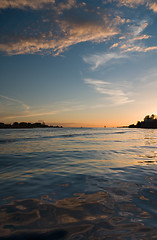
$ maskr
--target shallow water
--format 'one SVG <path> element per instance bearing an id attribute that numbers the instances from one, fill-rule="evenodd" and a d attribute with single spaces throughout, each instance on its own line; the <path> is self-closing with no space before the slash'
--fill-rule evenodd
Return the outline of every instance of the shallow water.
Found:
<path id="1" fill-rule="evenodd" d="M 70 239 L 74 240 L 91 239 L 157 239 L 157 206 L 156 202 L 157 196 L 157 130 L 145 129 L 109 128 L 99 129 L 80 129 L 72 128 L 55 129 L 16 129 L 0 130 L 0 239 L 47 239 Z"/>

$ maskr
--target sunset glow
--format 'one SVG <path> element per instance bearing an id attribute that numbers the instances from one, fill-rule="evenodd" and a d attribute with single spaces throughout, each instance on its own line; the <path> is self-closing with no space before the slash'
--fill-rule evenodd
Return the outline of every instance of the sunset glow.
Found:
<path id="1" fill-rule="evenodd" d="M 0 69 L 1 75 L 0 86 L 0 121 L 7 123 L 18 121 L 34 122 L 43 121 L 49 124 L 60 124 L 66 127 L 108 127 L 125 126 L 143 119 L 146 114 L 157 114 L 156 104 L 157 100 L 157 33 L 156 29 L 157 23 L 157 4 L 155 0 L 112 0 L 97 1 L 89 0 L 85 1 L 69 0 L 64 1 L 54 0 L 13 0 L 3 0 L 0 4 Z"/>

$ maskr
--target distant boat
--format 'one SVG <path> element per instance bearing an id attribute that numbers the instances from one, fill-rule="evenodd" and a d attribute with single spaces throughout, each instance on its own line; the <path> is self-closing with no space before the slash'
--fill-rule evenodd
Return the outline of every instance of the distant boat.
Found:
<path id="1" fill-rule="evenodd" d="M 106 125 L 103 127 L 106 128 Z"/>

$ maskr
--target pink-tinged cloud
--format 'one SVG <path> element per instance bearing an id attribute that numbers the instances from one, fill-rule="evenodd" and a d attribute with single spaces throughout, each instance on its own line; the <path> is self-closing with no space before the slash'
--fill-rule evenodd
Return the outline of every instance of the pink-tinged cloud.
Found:
<path id="1" fill-rule="evenodd" d="M 146 3 L 148 1 L 146 0 L 118 0 L 118 3 L 122 5 L 124 5 L 128 7 L 135 7 L 142 4 L 142 5 Z"/>
<path id="2" fill-rule="evenodd" d="M 130 52 L 142 52 L 142 48 L 139 46 L 135 46 L 131 47 L 126 45 L 127 46 L 120 46 L 123 48 L 127 48 L 122 51 L 123 53 Z"/>
<path id="3" fill-rule="evenodd" d="M 21 54 L 27 54 L 27 53 L 31 54 L 39 52 L 44 52 L 50 54 L 56 55 L 62 52 L 69 47 L 76 44 L 89 41 L 96 42 L 101 42 L 105 41 L 115 35 L 118 34 L 118 30 L 116 28 L 117 20 L 113 19 L 113 21 L 109 21 L 106 16 L 105 18 L 101 17 L 96 21 L 88 19 L 81 19 L 81 16 L 80 19 L 76 19 L 72 18 L 70 19 L 58 20 L 57 25 L 60 30 L 53 35 L 53 31 L 49 32 L 48 36 L 44 35 L 36 38 L 30 37 L 21 38 L 20 36 L 16 36 L 18 37 L 12 41 L 11 39 L 3 43 L 0 43 L 0 50 L 7 53 L 8 55 Z"/>
<path id="4" fill-rule="evenodd" d="M 23 9 L 27 7 L 34 9 L 38 9 L 43 8 L 45 4 L 49 4 L 50 7 L 50 4 L 55 4 L 55 0 L 30 0 L 32 1 L 28 0 L 1 0 L 0 3 L 0 7 L 1 9 L 12 8 L 16 8 Z"/>
<path id="5" fill-rule="evenodd" d="M 157 46 L 150 46 L 152 47 L 148 47 L 142 50 L 145 52 L 157 50 Z"/>
<path id="6" fill-rule="evenodd" d="M 34 10 L 42 9 L 44 8 L 48 8 L 56 10 L 58 12 L 60 12 L 64 10 L 68 10 L 72 8 L 72 7 L 76 7 L 76 0 L 70 0 L 60 1 L 57 4 L 55 0 L 1 0 L 0 3 L 0 7 L 1 9 L 12 8 L 25 9 L 30 8 Z"/>
<path id="7" fill-rule="evenodd" d="M 51 8 L 55 9 L 59 13 L 63 11 L 64 10 L 68 10 L 72 8 L 72 7 L 81 6 L 86 6 L 86 4 L 85 2 L 81 2 L 74 0 L 66 0 L 57 2 L 54 0 L 1 0 L 0 3 L 0 8 L 3 9 L 10 8 L 14 8 L 25 9 L 30 8 L 34 10 L 36 10 L 46 8 Z M 155 0 L 114 0 L 114 2 L 121 6 L 131 7 L 132 8 L 137 7 L 140 5 L 146 5 L 146 7 L 154 11 L 155 12 L 157 12 L 157 4 Z M 106 2 L 110 2 L 112 0 L 106 0 Z"/>
<path id="8" fill-rule="evenodd" d="M 110 49 L 118 47 L 119 44 L 118 43 L 114 43 L 110 48 Z"/>
<path id="9" fill-rule="evenodd" d="M 119 5 L 123 5 L 127 7 L 135 8 L 139 6 L 140 5 L 144 5 L 149 9 L 155 12 L 156 14 L 157 10 L 157 4 L 156 0 L 116 0 L 116 3 L 117 1 Z"/>
<path id="10" fill-rule="evenodd" d="M 142 36 L 138 36 L 132 39 L 132 41 L 137 41 L 151 38 L 151 36 L 147 35 L 140 35 Z"/>
<path id="11" fill-rule="evenodd" d="M 156 14 L 157 12 L 157 2 L 152 2 L 154 3 L 149 3 L 149 9 L 153 10 Z"/>
<path id="12" fill-rule="evenodd" d="M 157 50 L 157 46 L 145 47 L 146 48 L 139 46 L 135 46 L 133 47 L 129 47 L 122 51 L 126 53 L 127 52 L 143 52 L 156 51 Z"/>
<path id="13" fill-rule="evenodd" d="M 18 29 L 12 29 L 12 34 L 8 35 L 5 31 L 0 42 L 0 51 L 8 54 L 8 55 L 31 54 L 36 53 L 58 55 L 70 47 L 79 43 L 88 42 L 98 43 L 108 41 L 114 36 L 122 33 L 121 28 L 122 25 L 129 25 L 130 32 L 129 32 L 124 36 L 119 37 L 120 42 L 114 43 L 110 48 L 110 49 L 118 47 L 131 51 L 136 46 L 130 46 L 130 41 L 137 41 L 149 38 L 151 36 L 145 35 L 141 35 L 141 33 L 148 25 L 148 21 L 142 21 L 135 25 L 130 22 L 131 21 L 120 16 L 114 17 L 109 13 L 108 9 L 104 9 L 96 8 L 91 9 L 89 4 L 81 1 L 73 0 L 58 1 L 52 0 L 2 0 L 0 3 L 0 8 L 18 8 L 23 10 L 27 10 L 30 8 L 34 10 L 50 7 L 51 11 L 51 14 L 39 19 L 39 23 L 34 25 L 36 27 L 26 26 L 26 29 L 22 30 L 23 32 L 18 31 Z M 122 55 L 114 55 L 113 58 L 111 53 L 102 58 L 95 61 L 95 68 L 108 60 L 122 58 Z M 132 6 L 146 3 L 146 0 L 121 0 L 118 2 L 122 5 Z M 47 30 L 42 32 L 41 30 L 45 29 L 45 25 Z M 122 47 L 127 44 L 127 47 Z"/>
<path id="14" fill-rule="evenodd" d="M 150 35 L 142 34 L 145 29 L 147 28 L 148 24 L 149 23 L 145 20 L 142 20 L 142 21 L 136 24 L 130 26 L 130 32 L 126 34 L 125 38 L 119 38 L 120 42 L 115 44 L 117 45 L 118 44 L 119 49 L 121 53 L 132 52 L 146 52 L 146 48 L 143 42 L 143 40 L 146 40 L 152 37 Z M 155 50 L 155 48 L 152 48 L 152 50 Z M 149 49 L 148 50 L 149 52 Z"/>

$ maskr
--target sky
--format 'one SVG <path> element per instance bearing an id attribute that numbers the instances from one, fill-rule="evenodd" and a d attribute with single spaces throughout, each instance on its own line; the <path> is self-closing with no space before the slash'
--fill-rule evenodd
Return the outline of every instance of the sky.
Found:
<path id="1" fill-rule="evenodd" d="M 141 120 L 148 114 L 157 114 L 157 0 L 151 0 L 63 0 L 0 0 L 0 121 L 5 123 L 22 122 L 44 122 L 48 124 L 60 124 L 64 126 L 79 127 L 108 127 L 125 126 Z"/>

